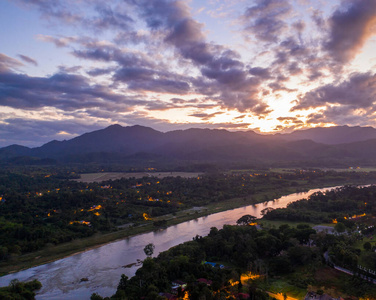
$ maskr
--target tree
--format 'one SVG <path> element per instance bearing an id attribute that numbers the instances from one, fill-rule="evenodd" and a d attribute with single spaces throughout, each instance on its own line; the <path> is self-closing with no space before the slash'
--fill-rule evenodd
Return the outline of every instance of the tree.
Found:
<path id="1" fill-rule="evenodd" d="M 336 227 L 334 227 L 337 232 L 340 233 L 341 233 L 345 232 L 346 228 L 346 227 L 342 222 L 338 222 L 335 226 Z"/>
<path id="2" fill-rule="evenodd" d="M 149 244 L 145 246 L 144 251 L 145 254 L 149 257 L 151 257 L 152 256 L 154 252 L 155 246 L 153 243 L 149 243 Z"/>
<path id="3" fill-rule="evenodd" d="M 120 281 L 117 288 L 119 290 L 125 290 L 127 286 L 128 277 L 126 275 L 122 274 L 121 277 Z"/>
<path id="4" fill-rule="evenodd" d="M 365 242 L 363 246 L 363 248 L 367 251 L 371 250 L 372 247 L 370 242 Z"/>
<path id="5" fill-rule="evenodd" d="M 246 215 L 242 216 L 242 217 L 238 219 L 236 223 L 239 225 L 247 225 L 254 222 L 256 219 L 257 218 L 251 215 Z"/>
<path id="6" fill-rule="evenodd" d="M 90 298 L 90 300 L 103 300 L 103 296 L 102 298 L 98 293 L 93 293 Z"/>
<path id="7" fill-rule="evenodd" d="M 264 216 L 270 212 L 271 211 L 275 209 L 271 207 L 267 207 L 263 209 L 262 209 L 260 213 L 261 213 L 262 216 Z"/>

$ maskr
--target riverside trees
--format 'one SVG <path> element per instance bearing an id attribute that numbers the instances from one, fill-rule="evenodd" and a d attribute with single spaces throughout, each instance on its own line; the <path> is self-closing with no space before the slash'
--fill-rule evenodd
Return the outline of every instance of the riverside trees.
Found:
<path id="1" fill-rule="evenodd" d="M 235 198 L 244 199 L 244 204 L 250 204 L 280 196 L 275 190 L 293 192 L 308 181 L 319 182 L 329 177 L 338 180 L 347 180 L 353 176 L 357 180 L 369 179 L 375 174 L 337 174 L 316 171 L 276 173 L 263 171 L 222 174 L 223 173 L 208 174 L 193 178 L 173 177 L 160 178 L 152 177 L 120 179 L 97 183 L 83 183 L 69 180 L 77 176 L 77 171 L 71 172 L 66 168 L 55 166 L 51 169 L 37 168 L 30 170 L 0 170 L 0 260 L 6 260 L 24 253 L 36 251 L 46 247 L 90 236 L 98 232 L 109 232 L 117 230 L 123 225 L 138 224 L 152 221 L 156 227 L 165 226 L 165 222 L 152 220 L 156 217 L 181 211 L 197 206 L 203 206 Z M 300 213 L 299 216 L 305 220 L 314 217 L 321 220 L 323 216 L 329 219 L 329 215 L 322 214 L 308 215 Z M 370 210 L 372 201 L 368 201 Z"/>
<path id="2" fill-rule="evenodd" d="M 117 291 L 110 299 L 121 299 L 125 294 L 128 299 L 154 299 L 160 293 L 173 293 L 183 300 L 184 292 L 172 291 L 172 282 L 179 281 L 186 284 L 185 292 L 189 299 L 200 299 L 200 296 L 205 295 L 206 299 L 236 298 L 239 293 L 248 294 L 251 299 L 268 299 L 268 295 L 263 294 L 262 289 L 268 289 L 274 277 L 286 280 L 290 285 L 306 290 L 309 285 L 315 285 L 322 286 L 321 278 L 316 276 L 316 271 L 327 268 L 322 264 L 322 255 L 326 249 L 319 244 L 309 247 L 301 236 L 305 236 L 308 229 L 313 232 L 309 235 L 318 242 L 315 231 L 304 225 L 295 228 L 287 225 L 267 230 L 258 230 L 253 226 L 234 226 L 226 225 L 220 230 L 213 227 L 207 237 L 197 237 L 190 241 L 172 248 L 166 252 L 162 252 L 157 258 L 147 258 L 141 268 L 137 271 L 135 276 L 127 280 L 125 284 L 119 284 Z M 344 279 L 343 286 L 337 286 L 339 294 L 348 291 L 350 295 L 375 297 L 376 293 L 375 288 L 371 283 L 352 281 L 351 275 Z M 328 239 L 336 244 L 340 242 L 346 236 L 339 236 Z M 221 262 L 225 267 L 219 268 L 203 262 Z M 246 279 L 254 278 L 250 282 Z M 332 281 L 329 286 L 333 288 Z"/>

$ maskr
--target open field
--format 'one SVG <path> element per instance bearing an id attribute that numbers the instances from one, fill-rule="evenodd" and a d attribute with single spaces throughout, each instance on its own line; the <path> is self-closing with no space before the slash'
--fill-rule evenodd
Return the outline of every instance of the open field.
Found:
<path id="1" fill-rule="evenodd" d="M 290 284 L 283 280 L 271 280 L 270 285 L 271 286 L 267 289 L 272 293 L 268 293 L 273 297 L 277 299 L 281 299 L 281 300 L 285 299 L 283 295 L 285 294 L 287 296 L 286 300 L 290 300 L 304 299 L 305 296 L 307 292 L 305 289 L 298 288 L 295 286 L 290 285 Z"/>
<path id="2" fill-rule="evenodd" d="M 319 225 L 333 227 L 335 226 L 335 224 L 331 224 L 325 223 L 318 224 L 307 222 L 298 222 L 283 220 L 271 220 L 261 219 L 257 221 L 259 222 L 258 223 L 263 226 L 263 228 L 267 229 L 272 228 L 279 228 L 279 226 L 286 224 L 287 224 L 291 227 L 295 227 L 300 224 L 308 225 L 311 227 L 315 227 L 313 226 Z"/>
<path id="3" fill-rule="evenodd" d="M 94 182 L 99 182 L 111 180 L 115 180 L 123 178 L 130 178 L 135 177 L 133 178 L 153 177 L 162 178 L 169 177 L 177 177 L 179 176 L 185 178 L 193 178 L 197 177 L 202 173 L 192 172 L 135 172 L 137 173 L 131 172 L 105 172 L 101 173 L 86 173 L 80 174 L 80 178 L 74 181 L 89 183 Z"/>
<path id="4" fill-rule="evenodd" d="M 281 220 L 270 220 L 262 219 L 258 221 L 258 223 L 263 226 L 262 227 L 267 229 L 270 228 L 280 228 L 278 227 L 284 224 L 288 224 L 291 227 L 295 227 L 300 224 L 303 224 L 308 225 L 312 227 L 318 224 L 316 224 L 305 222 L 297 222 Z"/>
<path id="5" fill-rule="evenodd" d="M 376 167 L 362 167 L 352 166 L 354 167 L 344 168 L 327 168 L 329 169 L 324 168 L 321 170 L 325 171 L 327 170 L 339 172 L 376 172 Z"/>
<path id="6" fill-rule="evenodd" d="M 266 172 L 281 173 L 294 173 L 295 170 L 303 170 L 308 168 L 292 167 L 294 168 L 270 168 L 266 170 L 252 169 L 241 169 L 231 170 L 230 173 L 242 173 L 263 172 L 268 171 Z M 350 166 L 347 168 L 317 168 L 322 171 L 326 171 L 345 172 L 376 172 L 376 167 L 366 167 Z"/>

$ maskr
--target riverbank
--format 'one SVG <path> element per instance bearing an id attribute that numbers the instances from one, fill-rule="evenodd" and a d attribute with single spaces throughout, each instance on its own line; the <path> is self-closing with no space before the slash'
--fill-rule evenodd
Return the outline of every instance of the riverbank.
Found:
<path id="1" fill-rule="evenodd" d="M 263 202 L 293 193 L 300 192 L 304 190 L 308 190 L 312 188 L 323 187 L 322 182 L 320 185 L 304 184 L 275 191 L 272 187 L 267 191 L 246 197 L 230 199 L 217 203 L 213 203 L 197 210 L 190 209 L 178 212 L 174 215 L 170 214 L 159 217 L 134 227 L 130 227 L 112 232 L 108 233 L 98 233 L 90 237 L 73 241 L 55 246 L 49 246 L 39 251 L 15 257 L 5 263 L 0 264 L 0 274 L 4 275 L 44 264 L 82 252 L 102 246 L 108 243 L 134 236 L 140 234 L 157 230 L 152 221 L 165 220 L 167 227 L 208 215 L 229 210 L 236 208 Z M 340 185 L 338 182 L 328 182 L 326 186 Z"/>

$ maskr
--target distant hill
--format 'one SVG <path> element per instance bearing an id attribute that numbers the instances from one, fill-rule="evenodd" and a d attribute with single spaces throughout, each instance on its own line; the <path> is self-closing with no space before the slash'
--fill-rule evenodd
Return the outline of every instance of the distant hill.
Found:
<path id="1" fill-rule="evenodd" d="M 3 159 L 7 159 L 19 156 L 25 156 L 30 155 L 31 151 L 31 149 L 30 148 L 18 145 L 12 145 L 2 148 L 0 148 L 0 158 Z"/>
<path id="2" fill-rule="evenodd" d="M 335 127 L 317 128 L 313 128 L 302 130 L 295 131 L 289 134 L 277 134 L 277 136 L 288 141 L 307 140 L 311 140 L 315 142 L 320 143 L 332 145 L 350 143 L 369 140 L 372 139 L 376 139 L 376 129 L 372 127 L 363 127 L 355 126 L 357 127 L 341 126 L 333 126 Z"/>
<path id="3" fill-rule="evenodd" d="M 213 162 L 228 163 L 235 162 L 239 165 L 243 163 L 268 164 L 284 164 L 290 162 L 300 163 L 305 162 L 309 165 L 325 166 L 329 163 L 344 165 L 355 162 L 360 162 L 373 164 L 376 160 L 376 129 L 369 127 L 354 127 L 342 126 L 326 128 L 317 128 L 297 131 L 289 134 L 263 135 L 251 131 L 241 132 L 231 132 L 226 130 L 208 129 L 193 129 L 172 131 L 165 133 L 150 128 L 137 125 L 126 127 L 118 125 L 112 125 L 107 128 L 87 133 L 70 140 L 60 141 L 52 141 L 36 148 L 29 148 L 16 145 L 0 148 L 0 160 L 4 163 L 14 163 L 21 164 L 51 162 L 99 162 L 103 163 L 112 162 L 127 163 L 137 161 L 155 161 L 174 162 L 179 161 L 192 162 Z"/>

